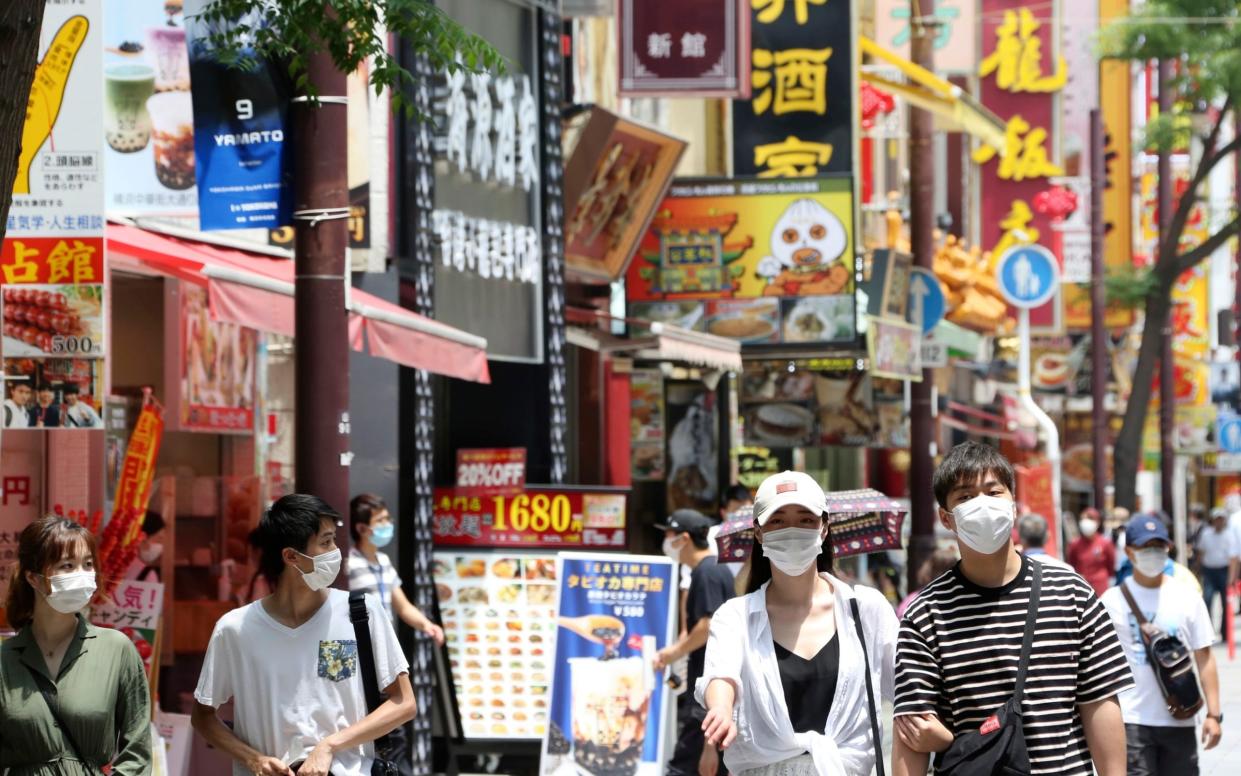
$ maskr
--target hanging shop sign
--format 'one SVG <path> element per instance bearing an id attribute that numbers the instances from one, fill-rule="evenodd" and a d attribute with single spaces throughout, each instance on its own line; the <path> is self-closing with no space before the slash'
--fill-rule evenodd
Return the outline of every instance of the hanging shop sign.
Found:
<path id="1" fill-rule="evenodd" d="M 437 546 L 515 547 L 534 548 L 624 548 L 625 541 L 626 495 L 600 490 L 579 490 L 527 487 L 523 492 L 512 496 L 483 496 L 450 488 L 436 488 L 434 497 L 433 536 Z"/>
<path id="2" fill-rule="evenodd" d="M 871 373 L 876 376 L 918 382 L 922 380 L 921 349 L 922 334 L 919 326 L 901 321 L 870 317 L 867 333 L 867 339 Z"/>
<path id="3" fill-rule="evenodd" d="M 754 344 L 853 342 L 855 323 L 852 193 L 847 178 L 822 178 L 813 180 L 761 181 L 682 181 L 674 184 L 656 215 L 626 276 L 630 315 L 648 320 L 665 321 Z"/>
<path id="4" fill-rule="evenodd" d="M 674 4 L 661 0 L 620 0 L 617 12 L 620 49 L 620 93 L 622 97 L 705 97 L 744 98 L 749 96 L 750 13 L 748 0 L 683 0 Z"/>
<path id="5" fill-rule="evenodd" d="M 1054 486 L 1053 469 L 1049 461 L 1031 466 L 1016 466 L 1017 486 L 1017 498 L 1019 503 L 1029 508 L 1032 513 L 1043 516 L 1047 523 L 1047 535 L 1044 547 L 1048 555 L 1057 556 L 1059 539 L 1057 530 L 1060 522 L 1056 513 L 1056 498 L 1053 490 Z"/>
<path id="6" fill-rule="evenodd" d="M 663 772 L 665 760 L 662 743 L 671 690 L 651 664 L 658 650 L 671 644 L 674 632 L 676 566 L 663 557 L 593 555 L 563 553 L 558 564 L 557 629 L 549 727 L 543 745 L 539 774 L 583 773 L 655 776 Z"/>
<path id="7" fill-rule="evenodd" d="M 622 276 L 667 189 L 678 162 L 687 144 L 683 141 L 648 128 L 600 108 L 594 108 L 580 134 L 565 172 L 565 195 L 568 217 L 565 229 L 566 269 L 597 281 L 611 282 Z"/>
<path id="8" fill-rule="evenodd" d="M 495 448 L 491 449 L 458 449 L 457 454 L 456 487 L 457 493 L 481 496 L 510 496 L 519 494 L 525 489 L 527 453 L 526 448 Z"/>
<path id="9" fill-rule="evenodd" d="M 736 462 L 737 478 L 738 483 L 754 492 L 767 477 L 793 468 L 791 450 L 756 446 L 733 447 L 732 454 Z"/>
<path id="10" fill-rule="evenodd" d="M 751 99 L 733 102 L 733 174 L 738 177 L 813 177 L 828 173 L 853 173 L 854 127 L 858 121 L 855 46 L 854 4 L 845 0 L 826 2 L 785 2 L 781 0 L 752 0 Z"/>
<path id="11" fill-rule="evenodd" d="M 867 314 L 877 316 L 896 318 L 905 318 L 910 296 L 910 275 L 912 268 L 913 258 L 911 254 L 885 249 L 877 249 L 872 252 L 869 263 L 870 274 L 863 286 L 867 293 Z"/>
<path id="12" fill-rule="evenodd" d="M 892 440 L 901 436 L 903 389 L 898 381 L 874 379 L 871 372 L 854 369 L 851 361 L 842 368 L 828 369 L 799 365 L 790 372 L 785 361 L 777 362 L 749 362 L 741 378 L 739 396 L 745 443 L 760 451 L 771 448 L 778 461 L 784 462 L 787 448 L 825 446 L 896 446 Z M 790 463 L 779 470 L 790 468 Z"/>
<path id="13" fill-rule="evenodd" d="M 717 394 L 705 386 L 701 381 L 668 383 L 665 387 L 667 421 L 669 432 L 667 444 L 667 473 L 666 508 L 670 512 L 683 508 L 696 509 L 705 513 L 712 513 L 718 503 L 719 485 L 718 431 L 719 407 Z"/>
<path id="14" fill-rule="evenodd" d="M 933 44 L 934 68 L 936 73 L 972 74 L 977 64 L 976 28 L 976 0 L 937 0 L 933 13 L 935 26 Z M 907 60 L 911 59 L 912 21 L 917 6 L 905 0 L 876 0 L 875 7 L 876 42 L 889 51 Z"/>
<path id="15" fill-rule="evenodd" d="M 159 214 L 192 215 L 197 209 L 192 120 L 184 110 L 190 102 L 190 69 L 182 5 L 161 0 L 134 0 L 106 3 L 103 22 L 104 53 L 104 127 L 107 204 L 110 213 L 133 216 Z"/>
<path id="16" fill-rule="evenodd" d="M 180 191 L 198 185 L 200 227 L 203 231 L 248 228 L 274 228 L 292 223 L 292 156 L 286 138 L 293 87 L 282 64 L 255 60 L 252 68 L 230 67 L 213 54 L 210 36 L 224 32 L 225 26 L 258 28 L 266 24 L 260 11 L 232 22 L 216 24 L 202 16 L 210 0 L 186 0 L 184 7 L 185 31 L 193 93 L 169 92 L 149 100 L 157 175 L 163 185 Z"/>
<path id="17" fill-rule="evenodd" d="M 540 167 L 541 150 L 549 142 L 547 133 L 560 130 L 540 121 L 541 101 L 537 11 L 525 4 L 498 0 L 446 0 L 436 5 L 465 28 L 480 33 L 508 59 L 505 75 L 460 72 L 440 75 L 433 86 L 434 210 L 427 235 L 438 254 L 433 288 L 435 319 L 486 338 L 489 358 L 530 363 L 543 361 L 543 273 L 545 248 L 539 194 L 545 171 Z"/>
<path id="18" fill-rule="evenodd" d="M 103 140 L 97 129 L 104 124 L 104 89 L 99 77 L 103 55 L 100 0 L 82 0 L 72 3 L 49 0 L 45 7 L 34 79 L 31 88 L 30 107 L 23 128 L 12 202 L 7 222 L 4 264 L 8 265 L 13 257 L 8 245 L 14 238 L 54 237 L 102 256 L 104 220 L 103 165 L 101 155 Z M 38 281 L 10 279 L 6 268 L 4 283 Z"/>
<path id="19" fill-rule="evenodd" d="M 487 553 L 438 549 L 432 555 L 432 570 L 445 637 L 451 655 L 451 676 L 462 731 L 467 738 L 537 740 L 546 733 L 556 631 L 557 560 L 555 554 L 519 552 Z"/>
<path id="20" fill-rule="evenodd" d="M 117 630 L 131 640 L 143 661 L 148 680 L 151 679 L 153 663 L 158 659 L 156 647 L 164 599 L 164 585 L 160 583 L 125 580 L 102 601 L 95 604 L 91 609 L 91 621 L 93 625 Z"/>
<path id="21" fill-rule="evenodd" d="M 1066 175 L 1060 160 L 1055 121 L 1059 95 L 1069 79 L 1066 60 L 1058 54 L 1054 34 L 1059 15 L 1048 16 L 1048 9 L 1027 3 L 1015 6 L 1008 0 L 982 0 L 982 56 L 978 70 L 983 104 L 1007 123 L 1003 148 L 983 144 L 974 149 L 973 160 L 981 169 L 982 244 L 995 260 L 1016 245 L 1048 242 L 1052 233 L 1052 215 L 1035 208 L 1035 197 L 1051 187 L 1050 178 Z M 1033 330 L 1059 330 L 1063 319 L 1059 289 L 1050 301 L 1030 311 Z"/>
<path id="22" fill-rule="evenodd" d="M 166 360 L 167 385 L 176 387 L 168 395 L 168 409 L 172 428 L 181 431 L 249 434 L 254 428 L 256 362 L 259 334 L 254 329 L 211 319 L 207 289 L 185 282 L 166 282 L 167 298 L 165 311 L 167 352 L 171 357 Z"/>
<path id="23" fill-rule="evenodd" d="M 630 374 L 631 474 L 633 481 L 655 481 L 666 477 L 664 383 L 662 373 L 657 370 L 635 370 Z"/>

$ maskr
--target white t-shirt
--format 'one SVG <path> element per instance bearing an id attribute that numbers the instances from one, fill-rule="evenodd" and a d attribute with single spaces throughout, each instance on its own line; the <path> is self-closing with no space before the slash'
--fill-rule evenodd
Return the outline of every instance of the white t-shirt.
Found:
<path id="1" fill-rule="evenodd" d="M 1230 563 L 1231 559 L 1238 556 L 1238 549 L 1233 531 L 1228 527 L 1217 533 L 1213 527 L 1208 525 L 1199 534 L 1197 546 L 1203 566 L 1213 568 L 1227 567 Z"/>
<path id="2" fill-rule="evenodd" d="M 290 764 L 305 758 L 322 739 L 363 719 L 367 713 L 355 635 L 349 616 L 348 592 L 332 589 L 325 604 L 305 623 L 294 630 L 282 625 L 266 612 L 261 600 L 227 613 L 217 623 L 209 643 L 195 696 L 197 702 L 216 708 L 234 698 L 234 730 L 238 737 L 256 750 Z M 377 599 L 369 594 L 366 599 L 376 667 L 381 691 L 409 669 L 390 621 Z M 331 771 L 334 776 L 368 776 L 372 767 L 373 744 L 336 753 Z M 234 762 L 233 776 L 249 776 L 246 768 Z"/>
<path id="3" fill-rule="evenodd" d="M 3 423 L 3 428 L 20 429 L 29 428 L 29 415 L 27 409 L 18 405 L 10 399 L 6 399 L 3 403 L 3 417 L 0 419 Z"/>
<path id="4" fill-rule="evenodd" d="M 1101 600 L 1112 619 L 1133 673 L 1136 686 L 1119 694 L 1125 724 L 1173 727 L 1194 727 L 1196 719 L 1175 720 L 1168 711 L 1153 670 L 1148 664 L 1146 652 L 1130 607 L 1119 587 L 1112 587 L 1104 593 Z M 1178 636 L 1193 651 L 1211 646 L 1214 640 L 1214 630 L 1201 595 L 1185 584 L 1165 575 L 1163 584 L 1157 588 L 1145 588 L 1130 578 L 1124 582 L 1145 617 L 1172 635 Z"/>

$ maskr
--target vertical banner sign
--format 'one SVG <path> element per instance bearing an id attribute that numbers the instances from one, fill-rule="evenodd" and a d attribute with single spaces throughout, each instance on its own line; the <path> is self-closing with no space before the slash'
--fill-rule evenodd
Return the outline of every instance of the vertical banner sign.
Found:
<path id="1" fill-rule="evenodd" d="M 1105 132 L 1108 184 L 1103 196 L 1103 214 L 1107 228 L 1104 245 L 1104 257 L 1107 268 L 1129 267 L 1133 264 L 1132 183 L 1131 91 L 1130 63 L 1126 61 L 1104 60 L 1099 63 L 1099 103 Z M 1101 26 L 1129 13 L 1129 0 L 1099 0 L 1098 17 Z M 1107 310 L 1106 323 L 1109 328 L 1125 328 L 1132 322 L 1133 312 L 1129 310 Z"/>
<path id="2" fill-rule="evenodd" d="M 1047 520 L 1048 532 L 1044 547 L 1047 553 L 1054 556 L 1058 555 L 1059 537 L 1057 531 L 1058 521 L 1055 512 L 1055 501 L 1053 493 L 1052 465 L 1045 462 L 1032 466 L 1016 466 L 1017 482 L 1017 496 L 1020 503 L 1028 507 L 1032 513 L 1044 516 Z"/>
<path id="3" fill-rule="evenodd" d="M 186 215 L 194 213 L 197 207 L 190 86 L 190 71 L 181 3 L 167 3 L 162 0 L 130 0 L 106 3 L 103 25 L 104 47 L 104 125 L 107 204 L 109 212 L 126 215 L 171 214 Z"/>
<path id="4" fill-rule="evenodd" d="M 982 45 L 979 75 L 982 103 L 1007 123 L 1004 148 L 981 144 L 973 152 L 973 161 L 981 166 L 981 204 L 982 244 L 995 262 L 1007 249 L 1020 244 L 1037 243 L 1048 244 L 1052 236 L 1052 218 L 1037 211 L 1034 197 L 1052 187 L 1048 178 L 1065 175 L 1065 170 L 1058 160 L 1058 148 L 1054 134 L 1057 97 L 1068 81 L 1067 62 L 1055 51 L 1055 4 L 1013 3 L 1009 0 L 983 0 Z M 1031 325 L 1041 330 L 1059 329 L 1061 306 L 1060 293 L 1048 303 L 1031 311 Z"/>
<path id="5" fill-rule="evenodd" d="M 786 2 L 782 0 L 752 0 L 751 100 L 733 102 L 733 174 L 737 177 L 816 177 L 826 173 L 853 174 L 854 129 L 858 119 L 854 76 L 856 68 L 852 17 L 854 5 L 846 0 Z"/>
<path id="6" fill-rule="evenodd" d="M 128 514 L 140 516 L 145 514 L 150 498 L 155 471 L 155 465 L 161 443 L 164 423 L 161 412 L 155 404 L 148 404 L 141 412 L 127 447 L 117 488 L 112 519 L 117 520 Z"/>
<path id="7" fill-rule="evenodd" d="M 131 640 L 143 661 L 147 677 L 150 682 L 153 663 L 158 657 L 156 650 L 157 637 L 164 600 L 164 585 L 160 583 L 128 580 L 121 584 L 100 603 L 91 608 L 91 621 L 94 625 L 118 630 Z"/>
<path id="8" fill-rule="evenodd" d="M 7 375 L 27 379 L 8 383 L 5 390 L 4 428 L 100 427 L 101 391 L 97 382 L 105 349 L 104 195 L 100 129 L 104 120 L 103 84 L 99 77 L 103 54 L 100 0 L 46 3 L 37 63 L 26 115 L 6 237 L 0 250 L 0 284 L 3 288 L 3 340 L 0 346 Z"/>
<path id="9" fill-rule="evenodd" d="M 175 115 L 175 122 L 170 118 L 169 128 L 176 127 L 180 141 L 168 151 L 176 156 L 171 163 L 195 170 L 199 192 L 200 229 L 277 228 L 291 223 L 292 189 L 291 154 L 286 142 L 287 117 L 293 89 L 282 67 L 276 62 L 259 61 L 254 69 L 229 68 L 214 55 L 211 37 L 225 31 L 225 25 L 210 24 L 200 17 L 210 0 L 188 0 L 185 4 L 186 30 L 193 95 L 192 105 L 181 97 L 170 109 Z M 259 12 L 228 24 L 256 27 L 265 23 Z"/>
<path id="10" fill-rule="evenodd" d="M 620 95 L 629 97 L 662 96 L 684 97 L 691 96 L 742 98 L 749 96 L 749 3 L 745 0 L 683 0 L 673 3 L 662 0 L 621 0 L 619 6 L 620 74 Z"/>
<path id="11" fill-rule="evenodd" d="M 651 664 L 655 654 L 672 640 L 676 566 L 662 557 L 561 553 L 557 575 L 559 588 L 558 621 L 549 729 L 543 744 L 540 774 L 567 773 L 607 774 L 611 776 L 655 776 L 663 772 L 665 758 L 661 745 L 669 690 Z"/>
<path id="12" fill-rule="evenodd" d="M 972 74 L 976 66 L 977 47 L 976 42 L 976 0 L 936 0 L 933 14 L 935 18 L 934 61 L 936 73 Z M 913 9 L 918 6 L 906 0 L 876 0 L 875 7 L 876 43 L 905 59 L 910 59 Z"/>

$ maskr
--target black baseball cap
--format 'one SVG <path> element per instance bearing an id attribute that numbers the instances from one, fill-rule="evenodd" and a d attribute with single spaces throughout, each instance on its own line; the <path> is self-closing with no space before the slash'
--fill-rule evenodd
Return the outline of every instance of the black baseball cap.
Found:
<path id="1" fill-rule="evenodd" d="M 655 524 L 655 528 L 661 530 L 670 530 L 678 533 L 685 532 L 705 536 L 710 528 L 716 525 L 718 522 L 695 510 L 686 508 L 674 511 L 664 522 Z"/>

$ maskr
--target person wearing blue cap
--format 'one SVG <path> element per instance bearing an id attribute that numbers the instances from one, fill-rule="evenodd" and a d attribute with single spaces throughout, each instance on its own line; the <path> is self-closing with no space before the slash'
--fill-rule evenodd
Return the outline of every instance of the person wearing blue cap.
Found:
<path id="1" fill-rule="evenodd" d="M 1133 569 L 1132 577 L 1111 588 L 1101 597 L 1120 638 L 1136 684 L 1119 695 L 1126 729 L 1128 776 L 1158 776 L 1175 773 L 1179 776 L 1198 776 L 1198 753 L 1195 717 L 1180 719 L 1173 716 L 1148 657 L 1141 630 L 1143 623 L 1151 623 L 1182 642 L 1194 655 L 1206 708 L 1201 739 L 1207 750 L 1219 744 L 1222 723 L 1218 672 L 1211 648 L 1215 634 L 1203 599 L 1192 588 L 1175 581 L 1166 572 L 1171 541 L 1164 522 L 1151 515 L 1137 515 L 1126 528 L 1126 552 Z"/>

